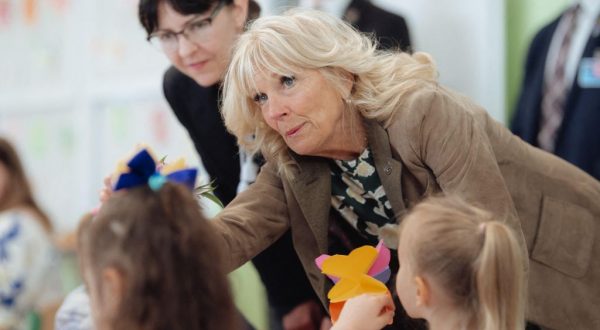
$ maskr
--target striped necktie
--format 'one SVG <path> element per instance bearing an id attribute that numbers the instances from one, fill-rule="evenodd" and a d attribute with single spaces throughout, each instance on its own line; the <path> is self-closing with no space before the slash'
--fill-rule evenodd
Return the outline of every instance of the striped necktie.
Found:
<path id="1" fill-rule="evenodd" d="M 578 13 L 580 12 L 580 6 L 577 5 L 566 12 L 564 17 L 566 26 L 565 32 L 557 55 L 555 64 L 551 73 L 545 80 L 544 96 L 542 100 L 540 129 L 538 135 L 538 144 L 541 148 L 550 152 L 554 152 L 557 133 L 561 125 L 564 114 L 564 108 L 567 94 L 570 88 L 570 82 L 565 81 L 565 67 L 566 61 L 570 48 L 572 36 L 576 27 Z"/>

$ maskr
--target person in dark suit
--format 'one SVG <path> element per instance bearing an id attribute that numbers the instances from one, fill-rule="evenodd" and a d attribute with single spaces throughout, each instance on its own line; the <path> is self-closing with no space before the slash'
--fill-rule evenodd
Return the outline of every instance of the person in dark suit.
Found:
<path id="1" fill-rule="evenodd" d="M 529 143 L 553 153 L 579 167 L 600 180 L 600 135 L 598 131 L 600 124 L 600 20 L 600 2 L 592 0 L 580 0 L 566 10 L 557 18 L 540 30 L 532 41 L 526 61 L 524 79 L 520 95 L 511 124 L 512 131 Z"/>
<path id="2" fill-rule="evenodd" d="M 350 23 L 361 32 L 370 32 L 375 34 L 382 48 L 386 49 L 395 48 L 405 51 L 411 51 L 411 43 L 409 31 L 406 21 L 402 16 L 389 12 L 373 4 L 368 0 L 352 0 L 346 9 L 343 18 Z"/>
<path id="3" fill-rule="evenodd" d="M 377 6 L 368 0 L 273 0 L 276 7 L 283 9 L 295 6 L 317 9 L 328 13 L 337 17 L 342 18 L 351 24 L 358 30 L 362 32 L 373 33 L 379 42 L 379 46 L 384 49 L 399 49 L 405 51 L 411 51 L 411 42 L 409 30 L 406 21 L 402 16 L 389 12 L 384 9 Z"/>

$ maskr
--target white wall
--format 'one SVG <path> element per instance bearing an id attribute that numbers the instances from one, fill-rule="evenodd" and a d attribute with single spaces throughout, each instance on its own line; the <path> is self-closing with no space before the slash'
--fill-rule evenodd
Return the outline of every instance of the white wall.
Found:
<path id="1" fill-rule="evenodd" d="M 486 108 L 491 115 L 498 120 L 504 122 L 505 64 L 504 0 L 464 0 L 460 1 L 444 0 L 374 0 L 373 2 L 393 12 L 401 13 L 407 20 L 415 46 L 415 50 L 428 52 L 433 55 L 440 73 L 440 82 L 469 96 Z"/>

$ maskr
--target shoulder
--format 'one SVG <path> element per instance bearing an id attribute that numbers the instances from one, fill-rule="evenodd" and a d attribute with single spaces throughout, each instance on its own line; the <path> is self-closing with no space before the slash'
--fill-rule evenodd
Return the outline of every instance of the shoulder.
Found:
<path id="1" fill-rule="evenodd" d="M 163 75 L 163 85 L 166 91 L 171 91 L 176 88 L 181 87 L 185 87 L 190 84 L 193 80 L 175 68 L 175 67 L 171 66 Z"/>
<path id="2" fill-rule="evenodd" d="M 205 98 L 207 93 L 211 90 L 210 88 L 202 87 L 191 78 L 179 71 L 175 67 L 171 66 L 165 73 L 163 76 L 163 91 L 169 102 L 176 99 Z"/>
<path id="3" fill-rule="evenodd" d="M 389 119 L 384 124 L 384 128 L 387 130 L 391 144 L 401 149 L 407 146 L 413 150 L 418 149 L 418 145 L 429 142 L 430 139 L 440 139 L 450 131 L 454 131 L 470 125 L 475 121 L 484 120 L 487 112 L 471 101 L 468 97 L 442 87 L 438 84 L 426 84 L 415 90 L 406 94 L 402 101 L 394 111 Z"/>
<path id="4" fill-rule="evenodd" d="M 80 286 L 67 295 L 56 314 L 55 324 L 57 329 L 71 329 L 84 330 L 93 329 L 92 322 L 90 303 L 88 295 L 83 286 Z"/>
<path id="5" fill-rule="evenodd" d="M 529 50 L 529 54 L 542 50 L 540 47 L 548 47 L 556 30 L 560 21 L 562 14 L 561 14 L 546 25 L 541 28 L 533 37 L 530 44 Z"/>
<path id="6" fill-rule="evenodd" d="M 418 127 L 423 120 L 429 120 L 447 119 L 447 117 L 458 112 L 464 112 L 469 113 L 480 112 L 479 107 L 474 104 L 469 98 L 457 92 L 450 90 L 435 83 L 425 83 L 414 90 L 406 93 L 384 126 L 386 129 Z"/>
<path id="7" fill-rule="evenodd" d="M 165 73 L 163 77 L 163 92 L 166 99 L 174 113 L 182 120 L 182 116 L 187 116 L 188 113 L 196 111 L 199 108 L 211 107 L 216 106 L 218 97 L 218 88 L 214 86 L 208 87 L 199 86 L 195 81 L 178 70 L 172 65 Z"/>

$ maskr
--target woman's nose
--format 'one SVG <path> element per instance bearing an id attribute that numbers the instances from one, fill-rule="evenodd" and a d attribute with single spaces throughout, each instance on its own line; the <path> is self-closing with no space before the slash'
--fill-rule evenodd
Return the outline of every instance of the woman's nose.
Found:
<path id="1" fill-rule="evenodd" d="M 268 103 L 267 106 L 267 116 L 268 116 L 270 120 L 274 120 L 276 121 L 282 119 L 288 112 L 286 107 L 283 103 L 279 98 L 275 96 L 276 97 L 269 97 Z"/>
<path id="2" fill-rule="evenodd" d="M 193 42 L 188 40 L 184 35 L 180 35 L 179 37 L 178 35 L 178 52 L 180 56 L 180 57 L 184 58 L 188 56 L 194 52 L 198 47 L 198 45 L 197 44 Z"/>

